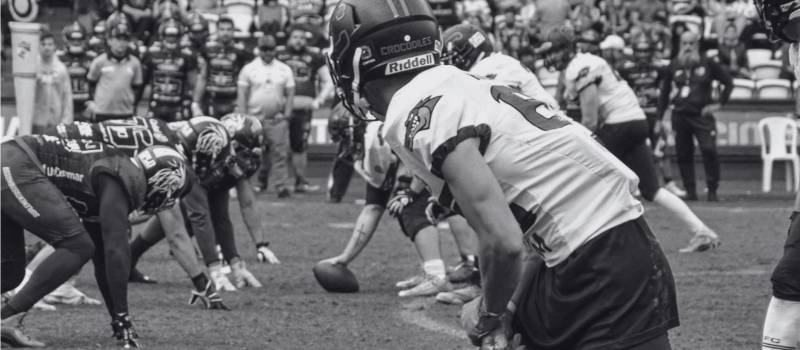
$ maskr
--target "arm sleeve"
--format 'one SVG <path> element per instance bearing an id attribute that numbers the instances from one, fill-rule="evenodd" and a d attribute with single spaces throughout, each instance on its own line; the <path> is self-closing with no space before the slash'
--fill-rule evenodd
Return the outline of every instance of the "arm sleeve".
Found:
<path id="1" fill-rule="evenodd" d="M 89 82 L 93 82 L 95 83 L 99 80 L 101 67 L 100 66 L 99 61 L 99 57 L 97 57 L 91 62 L 89 70 L 87 74 L 87 79 Z"/>
<path id="2" fill-rule="evenodd" d="M 734 87 L 733 84 L 733 80 L 727 70 L 723 69 L 719 63 L 712 60 L 710 64 L 714 73 L 714 79 L 718 80 L 720 84 L 724 85 L 724 90 L 720 94 L 720 98 L 719 100 L 722 105 L 726 104 L 729 100 Z"/>
<path id="3" fill-rule="evenodd" d="M 99 174 L 95 180 L 94 188 L 100 197 L 100 221 L 104 237 L 108 237 L 121 234 L 126 237 L 121 241 L 127 244 L 128 214 L 130 211 L 129 202 L 126 198 L 126 194 L 121 183 L 116 179 L 109 175 L 105 174 Z"/>

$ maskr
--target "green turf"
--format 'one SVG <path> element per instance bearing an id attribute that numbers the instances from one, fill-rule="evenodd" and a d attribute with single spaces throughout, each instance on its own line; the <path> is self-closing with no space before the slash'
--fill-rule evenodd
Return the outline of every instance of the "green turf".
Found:
<path id="1" fill-rule="evenodd" d="M 265 287 L 223 294 L 224 301 L 233 312 L 208 311 L 186 305 L 192 284 L 169 255 L 167 245 L 162 242 L 144 256 L 139 266 L 142 271 L 160 282 L 155 285 L 131 284 L 129 291 L 131 310 L 142 344 L 148 348 L 179 349 L 471 349 L 465 337 L 457 331 L 459 307 L 436 304 L 432 298 L 400 299 L 393 283 L 418 272 L 419 264 L 415 251 L 394 220 L 385 216 L 372 242 L 351 266 L 361 284 L 361 293 L 347 295 L 327 294 L 316 284 L 311 269 L 318 260 L 339 254 L 350 235 L 350 229 L 335 224 L 353 223 L 361 208 L 352 201 L 363 194 L 363 181 L 355 181 L 344 204 L 326 204 L 324 194 L 307 194 L 278 202 L 273 192 L 258 196 L 272 248 L 283 264 L 277 266 L 259 265 L 255 260 L 255 251 L 238 214 L 234 214 L 240 253 Z M 646 216 L 667 254 L 676 277 L 682 326 L 669 332 L 674 349 L 758 349 L 764 314 L 770 295 L 769 274 L 780 256 L 791 209 L 791 195 L 749 197 L 743 183 L 729 187 L 729 201 L 719 204 L 700 202 L 690 204 L 699 216 L 721 235 L 723 245 L 712 252 L 684 255 L 676 252 L 689 240 L 689 234 L 662 209 L 647 204 Z M 105 308 L 94 306 L 58 306 L 58 312 L 32 311 L 26 320 L 27 332 L 55 348 L 103 348 L 115 346 Z M 100 298 L 93 279 L 93 268 L 90 263 L 81 272 L 77 286 L 92 297 Z M 452 238 L 443 234 L 446 261 L 454 263 L 457 258 Z M 231 212 L 236 213 L 238 205 L 233 199 Z"/>

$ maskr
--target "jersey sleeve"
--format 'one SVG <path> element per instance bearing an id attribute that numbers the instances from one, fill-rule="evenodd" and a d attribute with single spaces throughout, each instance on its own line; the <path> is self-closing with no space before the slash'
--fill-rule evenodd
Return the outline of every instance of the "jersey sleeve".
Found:
<path id="1" fill-rule="evenodd" d="M 570 64 L 565 73 L 565 83 L 569 96 L 574 99 L 578 97 L 581 91 L 590 85 L 595 84 L 600 84 L 602 81 L 602 65 L 596 60 L 586 58 L 588 57 L 577 56 L 572 64 Z"/>
<path id="2" fill-rule="evenodd" d="M 100 59 L 96 58 L 91 62 L 89 70 L 87 74 L 87 80 L 92 82 L 96 82 L 99 80 L 101 73 Z"/>
<path id="3" fill-rule="evenodd" d="M 248 79 L 249 71 L 250 67 L 249 65 L 245 65 L 240 71 L 238 76 L 237 79 L 237 85 L 245 88 L 250 86 L 250 83 Z"/>
<path id="4" fill-rule="evenodd" d="M 131 56 L 132 61 L 133 59 L 134 65 L 134 75 L 132 81 L 132 85 L 136 86 L 141 85 L 144 83 L 143 78 L 142 65 L 138 58 Z"/>

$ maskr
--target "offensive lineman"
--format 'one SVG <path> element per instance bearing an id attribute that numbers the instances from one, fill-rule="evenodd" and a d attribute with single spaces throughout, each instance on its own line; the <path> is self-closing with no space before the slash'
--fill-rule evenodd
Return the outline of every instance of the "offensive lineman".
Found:
<path id="1" fill-rule="evenodd" d="M 639 176 L 639 189 L 646 200 L 655 202 L 671 212 L 684 223 L 693 235 L 687 247 L 680 249 L 682 253 L 710 250 L 720 244 L 718 235 L 701 221 L 680 198 L 660 186 L 650 150 L 646 144 L 648 129 L 645 113 L 639 106 L 638 100 L 633 91 L 617 72 L 604 59 L 588 53 L 576 53 L 571 28 L 557 27 L 549 32 L 541 51 L 545 52 L 545 64 L 552 70 L 564 71 L 564 82 L 569 99 L 580 100 L 582 119 L 581 123 L 598 137 L 607 149 Z"/>
<path id="2" fill-rule="evenodd" d="M 364 117 L 367 109 L 385 122 L 383 137 L 397 155 L 426 184 L 442 205 L 461 213 L 477 233 L 484 295 L 464 307 L 461 318 L 475 321 L 466 327 L 474 344 L 486 349 L 506 349 L 512 331 L 520 334 L 525 345 L 533 349 L 586 349 L 612 345 L 618 349 L 670 349 L 666 331 L 679 325 L 675 287 L 668 261 L 642 215 L 644 207 L 632 196 L 637 176 L 576 126 L 556 115 L 546 104 L 452 67 L 439 65 L 441 42 L 438 26 L 427 3 L 422 0 L 403 0 L 403 6 L 366 0 L 343 0 L 334 8 L 329 30 L 332 49 L 328 57 L 335 85 L 346 106 L 357 116 Z M 426 39 L 430 41 L 409 51 L 386 55 L 381 53 L 381 46 Z M 511 345 L 516 349 L 520 339 L 517 335 Z M 523 247 L 528 253 L 523 261 Z"/>
<path id="3" fill-rule="evenodd" d="M 770 278 L 772 285 L 773 296 L 767 310 L 762 339 L 762 350 L 782 349 L 791 350 L 800 349 L 800 305 L 800 192 L 795 202 L 788 234 L 784 247 L 784 253 Z M 794 68 L 796 77 L 800 80 L 800 2 L 796 0 L 754 0 L 761 22 L 770 32 L 770 38 L 775 41 L 782 40 L 791 44 L 789 49 L 790 61 Z"/>
<path id="4" fill-rule="evenodd" d="M 86 140 L 63 140 L 57 137 L 42 135 L 29 135 L 2 142 L 3 175 L 2 180 L 3 274 L 2 293 L 12 289 L 20 283 L 24 274 L 25 261 L 23 228 L 42 238 L 57 249 L 35 270 L 27 284 L 2 308 L 2 341 L 18 345 L 41 347 L 45 345 L 32 340 L 21 331 L 20 325 L 27 311 L 40 299 L 74 275 L 90 256 L 93 260 L 97 282 L 112 320 L 111 324 L 115 337 L 127 347 L 138 347 L 137 334 L 128 315 L 127 280 L 131 260 L 127 241 L 128 215 L 133 211 L 156 212 L 171 207 L 187 186 L 185 158 L 173 149 L 160 146 L 150 147 L 133 158 L 103 143 Z"/>
<path id="5" fill-rule="evenodd" d="M 88 116 L 84 116 L 86 105 L 90 98 L 87 76 L 91 63 L 97 56 L 95 52 L 87 50 L 86 37 L 86 30 L 76 21 L 64 27 L 62 34 L 67 45 L 67 50 L 58 52 L 58 57 L 65 65 L 70 76 L 72 89 L 74 120 L 79 121 L 88 119 Z"/>

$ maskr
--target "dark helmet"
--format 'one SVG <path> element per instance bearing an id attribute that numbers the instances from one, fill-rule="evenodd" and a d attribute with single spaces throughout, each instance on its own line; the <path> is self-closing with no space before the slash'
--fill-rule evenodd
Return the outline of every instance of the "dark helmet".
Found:
<path id="1" fill-rule="evenodd" d="M 601 36 L 600 33 L 593 28 L 589 28 L 581 32 L 576 41 L 576 46 L 578 51 L 583 53 L 587 53 L 595 55 L 599 55 L 600 51 Z"/>
<path id="2" fill-rule="evenodd" d="M 85 46 L 87 37 L 86 32 L 82 25 L 76 21 L 69 24 L 62 29 L 62 34 L 67 45 L 69 52 L 73 54 L 81 54 L 85 50 Z"/>
<path id="3" fill-rule="evenodd" d="M 796 43 L 800 41 L 800 1 L 796 0 L 754 0 L 755 5 L 758 12 L 761 24 L 764 27 L 770 32 L 770 39 L 774 41 L 783 40 L 790 43 Z"/>
<path id="4" fill-rule="evenodd" d="M 257 118 L 250 115 L 239 113 L 231 113 L 221 118 L 221 122 L 227 130 L 231 139 L 231 147 L 235 153 L 235 161 L 241 171 L 233 171 L 237 177 L 244 175 L 249 176 L 255 173 L 261 163 L 262 148 L 265 142 L 265 138 L 263 128 L 261 123 Z"/>
<path id="5" fill-rule="evenodd" d="M 162 22 L 159 26 L 158 31 L 159 40 L 161 40 L 164 45 L 172 49 L 177 48 L 178 44 L 183 33 L 183 27 L 181 23 L 176 20 L 172 18 L 168 18 Z"/>
<path id="6" fill-rule="evenodd" d="M 199 116 L 186 121 L 169 123 L 169 127 L 173 130 L 180 140 L 186 156 L 191 159 L 191 164 L 201 184 L 213 184 L 224 176 L 229 163 L 233 161 L 231 152 L 230 137 L 226 128 L 219 120 L 205 116 Z"/>
<path id="7" fill-rule="evenodd" d="M 544 44 L 539 48 L 538 52 L 544 55 L 544 63 L 547 68 L 551 70 L 558 71 L 565 69 L 575 53 L 574 38 L 573 29 L 563 26 L 561 27 L 555 27 L 549 30 L 545 37 Z"/>
<path id="8" fill-rule="evenodd" d="M 125 38 L 130 39 L 132 35 L 131 32 L 130 22 L 125 14 L 118 12 L 114 12 L 109 16 L 107 20 L 106 35 L 107 38 Z"/>
<path id="9" fill-rule="evenodd" d="M 191 38 L 196 42 L 203 43 L 207 38 L 209 34 L 209 26 L 208 22 L 203 15 L 197 12 L 192 12 L 187 15 L 184 23 Z"/>
<path id="10" fill-rule="evenodd" d="M 185 190 L 187 186 L 187 176 L 186 161 L 183 155 L 170 147 L 162 146 L 151 146 L 141 151 L 134 157 L 144 171 L 145 177 L 147 181 L 146 192 L 144 202 L 139 209 L 144 212 L 153 213 L 166 209 L 174 205 L 175 201 Z"/>
<path id="11" fill-rule="evenodd" d="M 634 59 L 641 62 L 651 62 L 655 54 L 655 48 L 647 37 L 643 35 L 635 39 L 632 45 L 633 55 Z"/>
<path id="12" fill-rule="evenodd" d="M 414 73 L 440 64 L 441 41 L 439 28 L 428 2 L 423 0 L 384 1 L 362 0 L 341 0 L 332 11 L 329 28 L 331 48 L 326 57 L 337 93 L 347 109 L 360 118 L 366 118 L 367 102 L 363 98 L 363 88 L 366 83 L 374 80 L 399 74 Z"/>
<path id="13" fill-rule="evenodd" d="M 444 64 L 453 65 L 462 70 L 468 71 L 481 60 L 494 52 L 493 46 L 488 36 L 483 30 L 476 26 L 471 24 L 459 24 L 446 30 L 443 35 L 443 49 L 442 60 Z"/>
<path id="14" fill-rule="evenodd" d="M 107 22 L 104 20 L 99 20 L 95 25 L 92 30 L 93 31 L 93 35 L 97 37 L 104 37 L 106 34 Z"/>
<path id="15" fill-rule="evenodd" d="M 330 133 L 332 142 L 338 142 L 347 137 L 351 128 L 351 114 L 343 106 L 341 102 L 333 106 L 328 122 L 328 132 Z"/>

